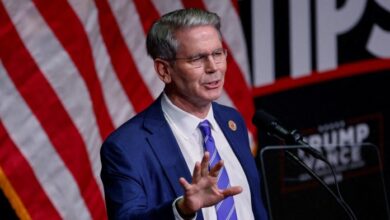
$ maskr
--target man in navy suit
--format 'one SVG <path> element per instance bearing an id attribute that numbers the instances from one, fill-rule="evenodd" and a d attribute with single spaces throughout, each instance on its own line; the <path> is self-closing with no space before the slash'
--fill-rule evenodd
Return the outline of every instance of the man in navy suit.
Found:
<path id="1" fill-rule="evenodd" d="M 220 18 L 214 13 L 196 9 L 182 9 L 167 14 L 154 23 L 147 36 L 147 51 L 154 61 L 154 66 L 158 76 L 165 84 L 164 92 L 150 107 L 128 121 L 110 135 L 105 141 L 101 150 L 102 170 L 101 175 L 104 186 L 107 210 L 110 219 L 220 219 L 222 203 L 233 198 L 231 206 L 226 215 L 231 219 L 268 219 L 261 197 L 259 174 L 250 150 L 247 129 L 241 115 L 232 108 L 213 102 L 220 97 L 223 90 L 224 78 L 227 66 L 226 61 L 227 51 L 223 48 L 220 27 Z M 215 164 L 210 165 L 216 154 L 211 155 L 203 148 L 208 138 L 200 130 L 199 124 L 206 122 L 210 130 L 214 148 L 220 158 Z M 226 176 L 227 187 L 219 187 L 220 176 Z"/>

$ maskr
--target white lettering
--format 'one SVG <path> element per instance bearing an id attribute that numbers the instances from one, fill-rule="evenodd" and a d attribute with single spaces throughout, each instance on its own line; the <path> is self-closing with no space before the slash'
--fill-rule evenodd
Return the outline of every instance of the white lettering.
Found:
<path id="1" fill-rule="evenodd" d="M 350 163 L 351 159 L 350 161 L 350 146 L 342 146 L 344 147 L 340 147 L 340 152 L 339 156 L 340 162 L 341 164 L 345 165 L 349 163 Z"/>
<path id="2" fill-rule="evenodd" d="M 378 57 L 385 58 L 390 57 L 390 32 L 384 30 L 377 25 L 374 25 L 370 34 L 367 45 L 367 50 L 374 55 Z M 390 12 L 390 1 L 386 0 L 376 0 L 376 3 L 380 5 L 381 7 L 389 12 Z"/>
<path id="3" fill-rule="evenodd" d="M 377 25 L 374 25 L 374 26 L 370 34 L 367 45 L 367 50 L 374 55 L 378 57 L 385 58 L 386 58 L 390 57 L 390 32 L 384 30 Z"/>
<path id="4" fill-rule="evenodd" d="M 318 150 L 323 152 L 329 162 L 335 166 L 349 166 L 352 164 L 358 164 L 362 162 L 361 151 L 361 144 L 367 139 L 370 134 L 370 129 L 368 124 L 362 123 L 345 127 L 334 126 L 337 125 L 341 125 L 340 121 L 318 126 L 318 127 L 323 129 L 323 132 L 318 134 L 314 134 L 304 137 L 304 140 L 310 145 Z M 310 155 L 306 155 L 303 151 L 299 151 L 298 156 L 310 167 L 318 171 L 326 168 L 326 164 L 321 161 L 316 159 Z"/>
<path id="5" fill-rule="evenodd" d="M 272 0 L 260 0 L 258 1 L 253 1 L 252 14 L 252 21 L 253 39 L 255 39 L 253 42 L 253 67 L 255 71 L 254 78 L 254 84 L 257 86 L 261 86 L 273 83 L 275 81 L 274 54 L 274 34 L 273 5 Z"/>
<path id="6" fill-rule="evenodd" d="M 300 149 L 298 149 L 298 155 L 297 155 L 308 167 L 313 168 L 314 168 L 314 166 L 315 158 L 310 155 L 308 156 L 307 157 L 304 151 Z"/>
<path id="7" fill-rule="evenodd" d="M 359 144 L 355 144 L 357 145 L 352 145 L 351 148 L 351 158 L 352 162 L 358 162 L 362 160 L 361 155 L 361 150 L 362 146 Z"/>
<path id="8" fill-rule="evenodd" d="M 334 131 L 324 133 L 323 136 L 323 146 L 326 146 L 326 148 L 332 150 L 336 148 L 339 144 L 338 143 L 338 135 L 337 130 L 332 130 Z"/>
<path id="9" fill-rule="evenodd" d="M 297 0 L 291 1 L 290 8 L 290 26 L 291 24 L 290 33 L 290 46 L 291 68 L 291 76 L 294 78 L 304 76 L 310 74 L 312 70 L 311 57 L 311 37 L 310 33 L 311 31 L 310 4 L 310 0 Z"/>
<path id="10" fill-rule="evenodd" d="M 362 122 L 362 124 L 358 124 L 356 127 L 356 143 L 363 143 L 365 139 L 369 136 L 370 131 L 369 130 L 369 126 L 367 124 L 363 124 Z"/>
<path id="11" fill-rule="evenodd" d="M 350 144 L 353 144 L 355 139 L 354 138 L 354 127 L 351 126 L 345 129 L 340 129 L 339 134 L 339 145 L 342 146 Z"/>
<path id="12" fill-rule="evenodd" d="M 317 58 L 317 70 L 321 72 L 331 69 L 335 69 L 337 66 L 338 57 L 337 50 L 337 36 L 344 33 L 353 28 L 355 24 L 359 21 L 364 11 L 366 3 L 366 0 L 347 0 L 340 9 L 336 9 L 336 0 L 318 0 L 316 3 L 316 32 L 317 40 L 316 38 Z"/>
<path id="13" fill-rule="evenodd" d="M 307 138 L 308 142 L 309 145 L 315 148 L 319 148 L 323 146 L 322 141 L 322 139 L 320 135 L 318 134 L 313 134 L 315 135 L 311 135 Z"/>
<path id="14" fill-rule="evenodd" d="M 327 160 L 333 165 L 338 165 L 339 162 L 337 161 L 339 161 L 338 152 L 336 149 L 332 150 L 327 149 L 326 152 Z"/>

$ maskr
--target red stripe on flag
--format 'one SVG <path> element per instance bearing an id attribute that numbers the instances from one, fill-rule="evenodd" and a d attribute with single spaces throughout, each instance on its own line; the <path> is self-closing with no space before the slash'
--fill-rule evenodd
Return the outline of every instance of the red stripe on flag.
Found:
<path id="1" fill-rule="evenodd" d="M 21 200 L 31 219 L 62 219 L 56 210 L 38 181 L 31 167 L 9 136 L 1 121 L 0 122 L 0 141 L 1 145 L 0 150 L 0 165 L 18 196 Z M 18 213 L 20 216 L 21 214 L 17 207 L 14 207 Z M 8 199 L 12 202 L 12 197 Z M 28 186 L 25 184 L 28 183 Z"/>
<path id="2" fill-rule="evenodd" d="M 182 0 L 182 2 L 185 8 L 199 8 L 204 9 L 206 8 L 201 0 Z"/>
<path id="3" fill-rule="evenodd" d="M 247 126 L 249 130 L 252 134 L 256 134 L 256 129 L 251 120 L 254 114 L 254 105 L 251 91 L 247 85 L 242 73 L 236 62 L 233 57 L 228 55 L 227 60 L 228 64 L 227 71 L 225 77 L 225 82 L 224 87 L 227 93 L 232 101 L 234 105 L 237 109 L 243 116 Z M 184 0 L 183 3 L 186 8 L 191 7 L 201 8 L 206 10 L 205 6 L 201 0 L 196 1 L 190 0 Z M 231 52 L 228 45 L 224 41 L 223 43 L 224 47 L 228 49 L 228 54 L 232 53 Z"/>
<path id="4" fill-rule="evenodd" d="M 91 97 L 93 108 L 99 128 L 100 134 L 103 139 L 111 132 L 114 130 L 114 126 L 109 115 L 107 107 L 104 100 L 101 85 L 100 85 L 93 58 L 92 50 L 86 33 L 81 23 L 69 4 L 63 0 L 50 1 L 34 0 L 34 2 L 43 17 L 67 52 L 69 53 L 70 57 L 75 64 L 86 85 L 89 92 L 89 96 Z"/>
<path id="5" fill-rule="evenodd" d="M 256 129 L 252 122 L 252 118 L 254 114 L 254 104 L 252 95 L 251 91 L 247 85 L 245 80 L 236 62 L 233 57 L 228 55 L 227 60 L 228 65 L 227 70 L 225 76 L 225 82 L 224 87 L 231 100 L 232 100 L 235 106 L 238 110 L 243 116 L 247 126 L 249 130 L 252 134 L 256 134 Z M 226 49 L 228 47 L 225 45 Z"/>
<path id="6" fill-rule="evenodd" d="M 139 15 L 142 22 L 143 30 L 144 28 L 144 33 L 148 33 L 148 32 L 154 21 L 158 19 L 160 16 L 156 9 L 150 0 L 134 0 L 134 3 L 137 9 Z"/>
<path id="7" fill-rule="evenodd" d="M 240 14 L 239 11 L 239 5 L 237 0 L 231 0 L 233 6 L 235 10 L 238 15 Z"/>
<path id="8" fill-rule="evenodd" d="M 80 191 L 94 219 L 105 219 L 105 208 L 103 198 L 97 183 L 94 178 L 87 154 L 85 145 L 77 129 L 52 88 L 27 50 L 24 46 L 2 3 L 0 3 L 0 32 L 2 36 L 0 43 L 0 55 L 5 67 L 16 87 L 28 105 L 39 121 L 55 147 L 58 153 L 71 172 L 80 188 Z M 19 64 L 23 61 L 23 65 Z"/>
<path id="9" fill-rule="evenodd" d="M 151 104 L 154 99 L 142 79 L 137 69 L 133 59 L 121 34 L 120 29 L 111 10 L 107 0 L 94 0 L 99 10 L 98 16 L 99 18 L 99 23 L 103 38 L 111 58 L 112 63 L 116 73 L 127 95 L 131 101 L 135 111 L 140 112 L 141 111 Z"/>

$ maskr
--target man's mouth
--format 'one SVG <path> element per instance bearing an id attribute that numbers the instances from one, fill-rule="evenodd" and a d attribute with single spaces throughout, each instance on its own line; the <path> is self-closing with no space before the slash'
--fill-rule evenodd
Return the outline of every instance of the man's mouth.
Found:
<path id="1" fill-rule="evenodd" d="M 208 89 L 214 89 L 219 87 L 220 86 L 220 82 L 222 81 L 219 80 L 214 80 L 216 81 L 212 81 L 210 82 L 204 83 L 204 86 Z"/>

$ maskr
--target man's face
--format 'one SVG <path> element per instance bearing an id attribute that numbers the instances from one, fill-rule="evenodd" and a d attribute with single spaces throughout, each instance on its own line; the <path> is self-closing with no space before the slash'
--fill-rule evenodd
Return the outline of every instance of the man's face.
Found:
<path id="1" fill-rule="evenodd" d="M 189 107 L 202 107 L 207 106 L 213 101 L 220 97 L 223 89 L 224 79 L 226 68 L 226 58 L 222 44 L 217 31 L 213 26 L 201 26 L 197 27 L 185 29 L 176 32 L 175 36 L 179 43 L 179 46 L 176 57 L 176 61 L 171 64 L 171 82 L 168 83 L 169 89 L 169 95 L 172 101 L 180 106 L 185 105 Z M 223 59 L 216 59 L 213 57 L 221 57 L 221 52 Z"/>

